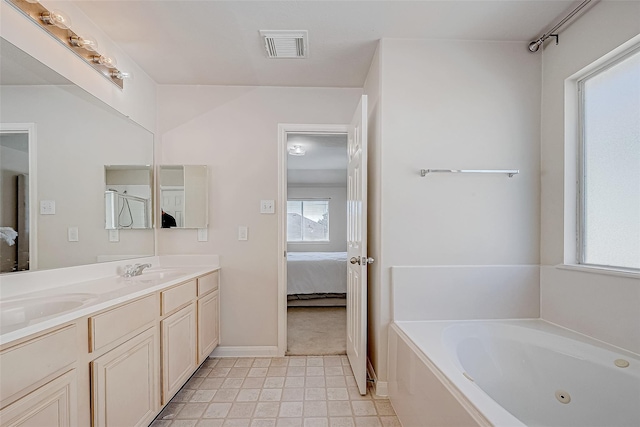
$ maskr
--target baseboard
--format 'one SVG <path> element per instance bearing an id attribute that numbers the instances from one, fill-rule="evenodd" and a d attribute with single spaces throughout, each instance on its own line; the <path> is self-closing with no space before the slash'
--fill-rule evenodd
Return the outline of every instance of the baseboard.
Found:
<path id="1" fill-rule="evenodd" d="M 384 381 L 384 382 L 379 381 L 371 363 L 369 358 L 367 358 L 367 374 L 368 378 L 372 379 L 373 383 L 374 393 L 379 396 L 388 396 L 388 382 Z"/>
<path id="2" fill-rule="evenodd" d="M 387 397 L 389 395 L 388 388 L 388 382 L 384 381 L 377 381 L 375 385 L 376 385 L 375 390 L 376 395 L 381 396 Z"/>
<path id="3" fill-rule="evenodd" d="M 218 346 L 211 354 L 209 357 L 221 358 L 228 357 L 278 357 L 278 346 Z"/>

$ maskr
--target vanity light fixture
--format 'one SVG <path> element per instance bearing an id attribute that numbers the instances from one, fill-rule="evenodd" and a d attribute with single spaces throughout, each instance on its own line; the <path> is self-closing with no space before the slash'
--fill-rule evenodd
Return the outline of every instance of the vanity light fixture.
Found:
<path id="1" fill-rule="evenodd" d="M 300 145 L 293 145 L 293 147 L 291 147 L 288 149 L 288 153 L 291 155 L 298 156 L 304 156 L 306 152 L 306 150 Z"/>
<path id="2" fill-rule="evenodd" d="M 32 21 L 37 24 L 106 78 L 121 89 L 124 87 L 123 80 L 131 75 L 117 69 L 115 58 L 103 55 L 97 51 L 98 45 L 96 41 L 91 37 L 87 36 L 83 37 L 74 32 L 71 28 L 71 20 L 66 14 L 58 10 L 50 10 L 41 4 L 39 0 L 5 0 Z"/>

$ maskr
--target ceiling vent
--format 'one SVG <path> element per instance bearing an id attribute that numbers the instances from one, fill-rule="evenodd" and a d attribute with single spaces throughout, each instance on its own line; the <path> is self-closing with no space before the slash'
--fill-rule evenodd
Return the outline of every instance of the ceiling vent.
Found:
<path id="1" fill-rule="evenodd" d="M 261 30 L 260 35 L 264 38 L 265 48 L 269 58 L 283 58 L 287 59 L 298 58 L 307 58 L 308 54 L 308 33 L 306 30 L 292 31 L 279 31 Z"/>

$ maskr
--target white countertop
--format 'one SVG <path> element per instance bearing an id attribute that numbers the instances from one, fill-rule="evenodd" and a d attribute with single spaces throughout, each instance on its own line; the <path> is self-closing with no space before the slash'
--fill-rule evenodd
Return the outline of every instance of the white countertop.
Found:
<path id="1" fill-rule="evenodd" d="M 25 301 L 38 301 L 44 307 L 49 300 L 52 304 L 58 301 L 77 300 L 76 306 L 56 313 L 35 318 L 18 326 L 7 321 L 0 322 L 0 345 L 5 344 L 123 303 L 220 269 L 217 257 L 187 256 L 173 257 L 153 257 L 65 269 L 67 274 L 62 274 L 56 270 L 27 273 L 15 277 L 3 276 L 2 291 L 0 298 L 0 314 L 4 320 Z M 144 271 L 140 276 L 125 278 L 119 275 L 124 265 L 150 262 L 154 266 Z M 22 292 L 15 291 L 19 285 Z"/>

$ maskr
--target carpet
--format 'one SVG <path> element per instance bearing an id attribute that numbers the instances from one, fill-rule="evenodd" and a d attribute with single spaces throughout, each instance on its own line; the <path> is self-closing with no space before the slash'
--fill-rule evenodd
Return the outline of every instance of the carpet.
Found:
<path id="1" fill-rule="evenodd" d="M 346 354 L 346 307 L 289 307 L 287 311 L 287 326 L 288 348 L 287 355 L 327 355 Z"/>

